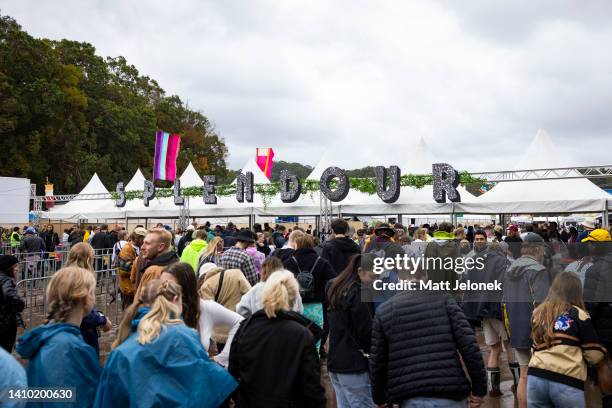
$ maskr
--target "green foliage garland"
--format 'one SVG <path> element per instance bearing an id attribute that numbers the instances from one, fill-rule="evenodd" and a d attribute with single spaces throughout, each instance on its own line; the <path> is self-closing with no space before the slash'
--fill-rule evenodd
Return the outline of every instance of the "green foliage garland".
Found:
<path id="1" fill-rule="evenodd" d="M 254 192 L 261 196 L 265 207 L 269 205 L 272 198 L 280 192 L 280 182 L 272 182 L 268 184 L 254 184 Z M 422 188 L 433 183 L 433 179 L 432 175 L 421 175 L 407 174 L 400 177 L 400 186 L 407 187 Z M 350 188 L 371 195 L 376 193 L 376 182 L 375 178 L 355 178 L 349 177 Z M 302 188 L 302 194 L 311 194 L 319 190 L 319 181 L 313 180 L 301 180 Z M 216 190 L 216 196 L 231 196 L 236 194 L 236 185 L 217 185 Z M 485 182 L 483 179 L 472 177 L 468 172 L 464 171 L 459 173 L 461 184 L 481 184 Z M 202 197 L 202 187 L 186 187 L 181 189 L 182 196 L 187 197 Z M 156 198 L 173 197 L 173 189 L 169 188 L 158 188 L 156 191 Z M 143 191 L 125 191 L 126 200 L 142 199 Z M 115 200 L 118 196 L 114 191 L 112 195 Z"/>

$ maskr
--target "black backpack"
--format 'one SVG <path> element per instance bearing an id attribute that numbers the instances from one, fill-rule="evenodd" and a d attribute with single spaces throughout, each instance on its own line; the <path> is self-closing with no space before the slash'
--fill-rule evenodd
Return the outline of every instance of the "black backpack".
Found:
<path id="1" fill-rule="evenodd" d="M 291 257 L 297 266 L 298 272 L 296 279 L 298 281 L 300 288 L 300 294 L 304 303 L 311 302 L 315 298 L 314 283 L 315 285 L 313 273 L 318 263 L 321 258 L 318 255 L 310 270 L 306 271 L 302 271 L 298 262 L 296 258 L 293 256 Z"/>

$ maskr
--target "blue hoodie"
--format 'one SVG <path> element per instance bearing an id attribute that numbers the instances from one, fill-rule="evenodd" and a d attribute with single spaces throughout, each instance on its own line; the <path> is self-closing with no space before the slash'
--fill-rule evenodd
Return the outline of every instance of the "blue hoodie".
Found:
<path id="1" fill-rule="evenodd" d="M 29 403 L 28 407 L 52 408 L 57 407 L 88 407 L 92 406 L 99 379 L 101 369 L 94 349 L 85 343 L 82 337 L 78 326 L 67 323 L 50 323 L 36 328 L 26 333 L 20 337 L 16 350 L 25 359 L 29 360 L 26 372 L 29 387 L 51 387 L 74 388 L 76 395 L 76 401 L 63 403 Z"/>
<path id="2" fill-rule="evenodd" d="M 122 344 L 112 351 L 102 373 L 94 407 L 99 408 L 115 408 L 120 400 L 123 405 L 133 408 L 158 406 L 163 407 L 188 407 L 217 408 L 237 386 L 236 380 L 220 366 L 210 361 L 198 338 L 196 331 L 181 324 L 165 325 L 159 337 L 147 345 L 138 344 L 136 330 L 140 321 L 149 310 L 141 307 L 132 322 L 132 333 Z"/>

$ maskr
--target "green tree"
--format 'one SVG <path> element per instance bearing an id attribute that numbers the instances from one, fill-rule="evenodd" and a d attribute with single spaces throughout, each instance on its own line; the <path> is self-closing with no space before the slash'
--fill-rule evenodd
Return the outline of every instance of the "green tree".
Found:
<path id="1" fill-rule="evenodd" d="M 228 153 L 225 143 L 207 117 L 200 112 L 189 109 L 177 95 L 168 96 L 155 80 L 139 74 L 138 70 L 123 57 L 103 58 L 97 54 L 94 45 L 68 40 L 54 41 L 32 38 L 9 16 L 0 16 L 0 155 L 0 174 L 4 175 L 28 177 L 40 186 L 48 176 L 55 185 L 55 192 L 77 192 L 97 172 L 105 184 L 112 186 L 118 180 L 127 181 L 139 167 L 150 177 L 153 164 L 155 133 L 158 129 L 182 135 L 182 143 L 177 166 L 182 170 L 190 160 L 201 174 L 216 174 L 222 178 L 227 176 L 226 160 Z"/>

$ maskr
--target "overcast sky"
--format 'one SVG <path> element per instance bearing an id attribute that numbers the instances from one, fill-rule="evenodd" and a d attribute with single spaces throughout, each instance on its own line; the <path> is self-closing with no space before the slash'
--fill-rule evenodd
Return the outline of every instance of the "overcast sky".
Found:
<path id="1" fill-rule="evenodd" d="M 123 55 L 143 73 L 157 80 L 168 94 L 177 94 L 193 108 L 204 112 L 214 123 L 230 149 L 229 166 L 237 169 L 260 147 L 274 147 L 277 159 L 313 164 L 327 151 L 339 167 L 352 168 L 370 164 L 400 164 L 409 162 L 412 148 L 422 136 L 437 161 L 446 161 L 461 170 L 505 170 L 514 166 L 539 128 L 545 129 L 572 164 L 609 164 L 612 147 L 612 1 L 592 0 L 585 2 L 556 0 L 522 1 L 483 0 L 449 1 L 236 1 L 230 0 L 208 1 L 82 1 L 3 0 L 0 13 L 14 17 L 31 35 L 56 39 L 66 38 L 92 43 L 103 56 Z"/>

